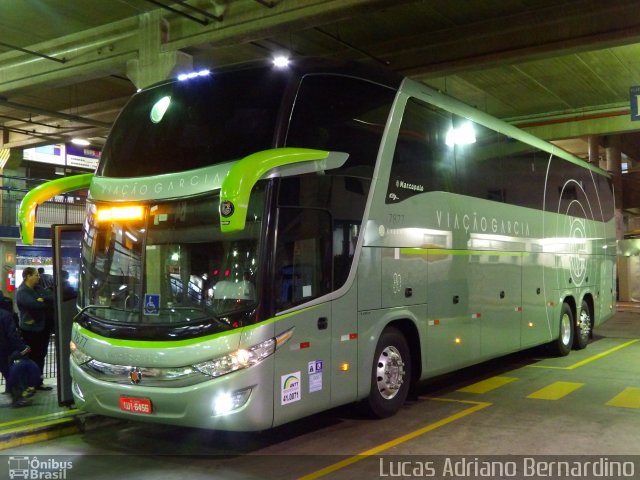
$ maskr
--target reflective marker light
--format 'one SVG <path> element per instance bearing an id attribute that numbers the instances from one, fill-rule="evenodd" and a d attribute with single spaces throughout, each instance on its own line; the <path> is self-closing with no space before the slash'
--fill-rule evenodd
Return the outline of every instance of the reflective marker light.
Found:
<path id="1" fill-rule="evenodd" d="M 210 70 L 206 69 L 204 69 L 197 72 L 191 72 L 189 73 L 181 74 L 176 78 L 180 81 L 183 81 L 191 79 L 198 77 L 202 77 L 210 75 Z"/>
<path id="2" fill-rule="evenodd" d="M 273 58 L 273 65 L 278 68 L 284 68 L 288 66 L 290 62 L 289 58 L 283 55 L 279 55 Z"/>
<path id="3" fill-rule="evenodd" d="M 342 362 L 340 365 L 339 369 L 342 371 L 348 371 L 350 368 L 350 364 L 347 362 Z"/>
<path id="4" fill-rule="evenodd" d="M 143 219 L 143 206 L 124 206 L 122 207 L 109 207 L 99 208 L 96 215 L 98 221 L 127 220 Z"/>

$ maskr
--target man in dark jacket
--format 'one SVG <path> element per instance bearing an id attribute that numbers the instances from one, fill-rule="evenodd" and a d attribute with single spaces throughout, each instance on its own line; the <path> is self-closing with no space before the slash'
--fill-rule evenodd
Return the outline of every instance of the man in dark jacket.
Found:
<path id="1" fill-rule="evenodd" d="M 32 349 L 31 357 L 40 370 L 41 378 L 43 378 L 44 365 L 48 347 L 50 334 L 50 329 L 46 322 L 52 308 L 52 295 L 48 292 L 37 288 L 40 276 L 34 267 L 26 267 L 22 273 L 23 281 L 16 291 L 16 302 L 19 312 L 19 326 L 25 341 Z M 51 390 L 52 388 L 41 383 L 36 389 L 40 390 Z"/>

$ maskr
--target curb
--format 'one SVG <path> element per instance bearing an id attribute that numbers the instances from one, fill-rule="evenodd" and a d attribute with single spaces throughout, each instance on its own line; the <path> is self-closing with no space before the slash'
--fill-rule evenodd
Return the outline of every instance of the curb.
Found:
<path id="1" fill-rule="evenodd" d="M 69 435 L 77 434 L 113 423 L 117 420 L 86 413 L 74 409 L 68 411 L 4 424 L 4 428 L 0 429 L 0 451 L 6 449 L 24 445 L 28 445 Z"/>

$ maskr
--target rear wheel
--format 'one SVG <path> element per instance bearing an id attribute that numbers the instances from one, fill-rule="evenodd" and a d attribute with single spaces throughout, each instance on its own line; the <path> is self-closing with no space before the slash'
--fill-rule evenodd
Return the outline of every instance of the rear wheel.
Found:
<path id="1" fill-rule="evenodd" d="M 393 415 L 401 408 L 407 397 L 411 375 L 410 352 L 405 337 L 396 329 L 391 327 L 384 330 L 378 342 L 373 360 L 370 393 L 364 403 L 367 413 L 378 418 L 384 418 Z"/>
<path id="2" fill-rule="evenodd" d="M 559 331 L 559 335 L 557 339 L 549 344 L 551 351 L 554 356 L 565 356 L 570 353 L 574 340 L 574 330 L 575 332 L 573 312 L 567 303 L 563 303 L 560 314 Z"/>
<path id="3" fill-rule="evenodd" d="M 583 349 L 586 347 L 592 331 L 592 318 L 589 306 L 587 302 L 583 300 L 575 327 L 574 340 L 573 346 L 575 350 Z"/>

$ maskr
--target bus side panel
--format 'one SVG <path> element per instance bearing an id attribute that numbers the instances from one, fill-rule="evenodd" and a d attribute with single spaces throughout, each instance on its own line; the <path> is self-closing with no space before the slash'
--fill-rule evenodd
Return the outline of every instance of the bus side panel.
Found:
<path id="1" fill-rule="evenodd" d="M 477 315 L 479 305 L 469 289 L 475 288 L 470 278 L 470 264 L 468 255 L 443 254 L 430 255 L 428 292 L 429 316 L 427 324 L 425 365 L 423 369 L 423 377 L 445 372 L 472 363 L 480 357 L 481 327 L 481 317 Z"/>
<path id="2" fill-rule="evenodd" d="M 381 290 L 382 308 L 420 304 L 425 303 L 427 298 L 426 280 L 427 274 L 427 257 L 422 250 L 394 248 L 383 248 L 382 253 L 382 269 Z"/>
<path id="3" fill-rule="evenodd" d="M 331 360 L 332 308 L 330 301 L 307 309 L 303 309 L 276 322 L 277 334 L 294 328 L 292 337 L 275 352 L 274 399 L 274 426 L 282 424 L 329 408 L 331 401 L 331 390 L 330 373 L 333 367 Z"/>
<path id="4" fill-rule="evenodd" d="M 371 247 L 363 247 L 360 256 L 358 264 L 358 280 L 357 284 L 358 292 L 358 310 L 372 310 L 381 308 L 381 259 L 382 249 Z"/>
<path id="5" fill-rule="evenodd" d="M 523 257 L 523 270 L 522 274 L 523 292 L 523 308 L 521 324 L 521 342 L 523 349 L 551 341 L 552 335 L 549 322 L 547 318 L 547 305 L 545 300 L 544 277 L 545 264 L 553 264 L 554 258 L 553 254 L 537 253 L 531 253 Z"/>
<path id="6" fill-rule="evenodd" d="M 332 368 L 327 371 L 327 381 L 331 381 L 331 407 L 355 401 L 357 396 L 358 362 L 358 343 L 360 339 L 358 333 L 358 318 L 357 305 L 358 297 L 357 278 L 346 294 L 332 302 L 332 321 L 330 328 L 332 333 L 331 348 Z"/>

